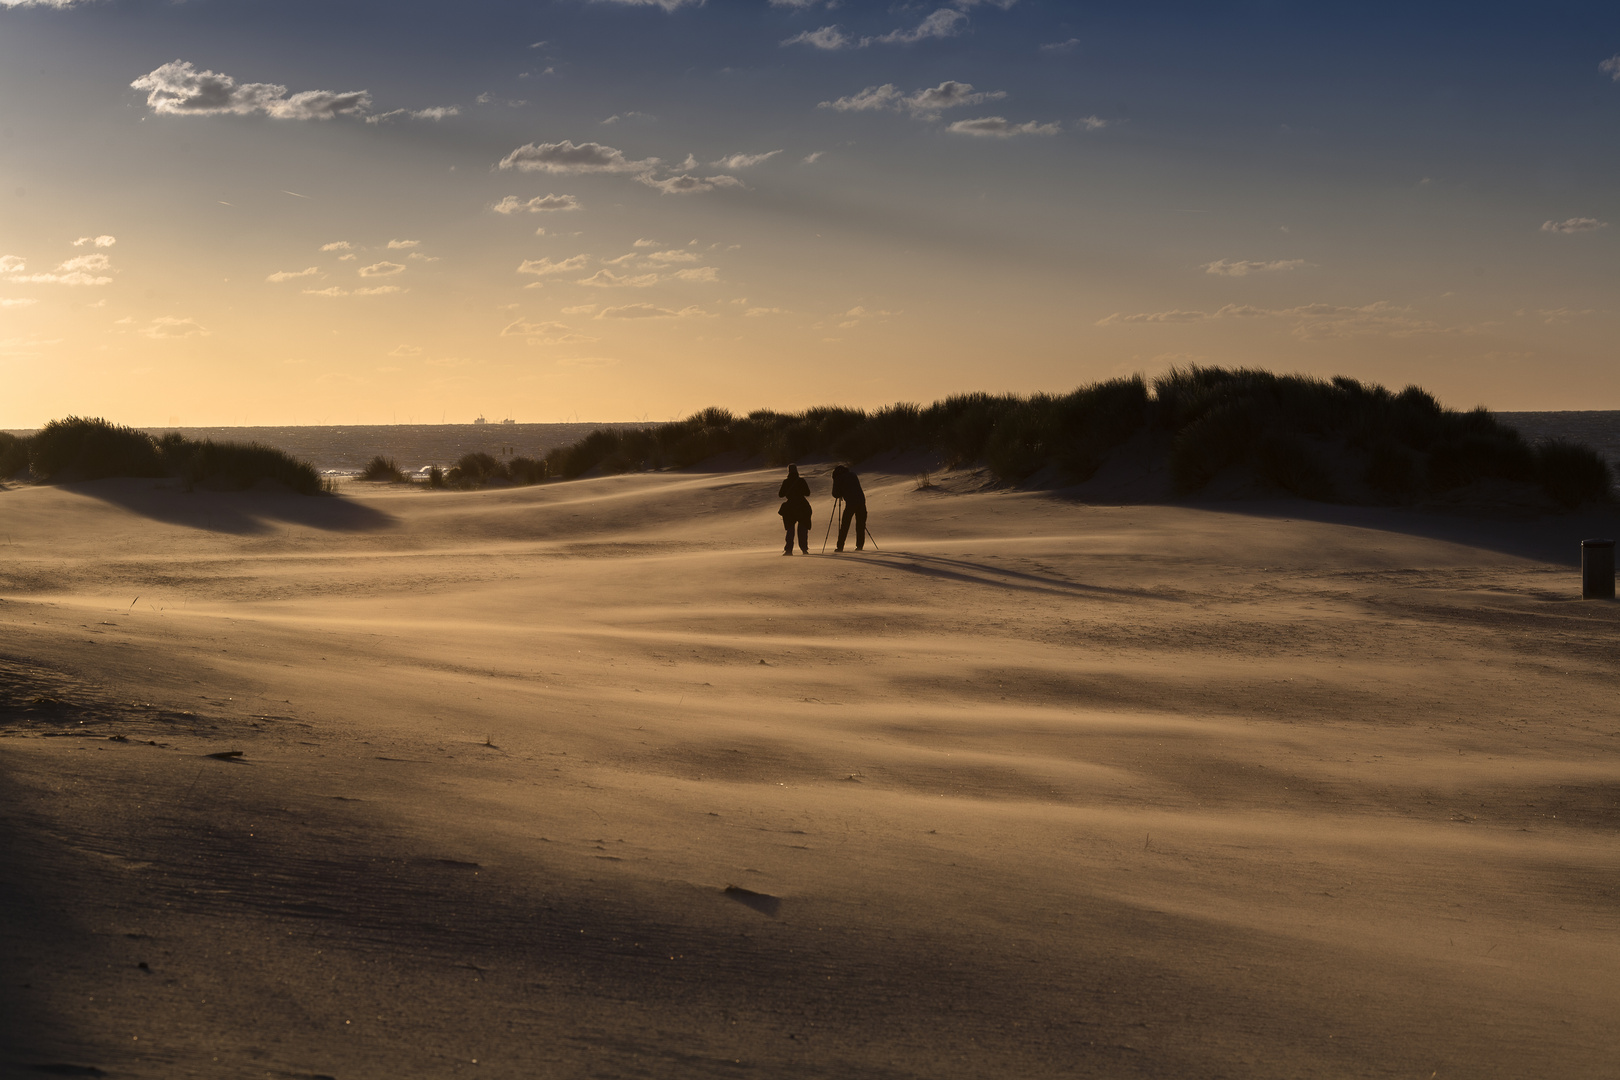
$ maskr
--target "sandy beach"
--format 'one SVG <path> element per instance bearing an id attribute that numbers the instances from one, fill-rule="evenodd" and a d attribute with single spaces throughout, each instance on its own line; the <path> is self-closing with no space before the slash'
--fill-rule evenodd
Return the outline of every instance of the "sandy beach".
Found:
<path id="1" fill-rule="evenodd" d="M 880 550 L 781 558 L 775 472 L 670 472 L 460 494 L 349 484 L 342 499 L 184 491 L 145 479 L 0 491 L 0 891 L 0 1074 L 129 1077 L 1612 1077 L 1620 985 L 1620 606 L 1579 600 L 1579 540 L 1619 532 L 1612 510 L 1520 520 L 1278 501 L 1105 506 L 1066 493 L 991 490 L 971 473 L 945 473 L 926 491 L 901 469 L 863 473 Z M 816 550 L 827 522 L 826 467 L 814 466 Z"/>

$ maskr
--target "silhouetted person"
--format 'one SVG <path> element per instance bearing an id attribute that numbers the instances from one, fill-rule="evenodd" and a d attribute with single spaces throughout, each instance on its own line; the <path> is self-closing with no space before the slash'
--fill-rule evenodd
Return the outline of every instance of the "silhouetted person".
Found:
<path id="1" fill-rule="evenodd" d="M 809 499 L 810 489 L 807 481 L 798 474 L 796 465 L 788 465 L 788 474 L 779 488 L 779 497 L 786 500 L 778 511 L 783 520 L 785 531 L 784 555 L 791 555 L 793 546 L 795 526 L 801 551 L 808 555 L 808 541 L 813 512 Z"/>
<path id="2" fill-rule="evenodd" d="M 866 536 L 867 509 L 863 490 L 856 474 L 844 465 L 834 467 L 832 490 L 834 498 L 844 500 L 844 508 L 839 528 L 836 552 L 843 552 L 852 521 L 856 529 L 856 551 L 863 550 Z"/>

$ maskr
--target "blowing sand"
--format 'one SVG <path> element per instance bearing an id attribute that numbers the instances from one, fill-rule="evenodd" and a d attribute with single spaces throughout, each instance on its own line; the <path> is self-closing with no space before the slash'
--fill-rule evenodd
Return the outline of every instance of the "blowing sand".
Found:
<path id="1" fill-rule="evenodd" d="M 1119 507 L 977 489 L 966 474 L 922 492 L 905 476 L 864 475 L 881 552 L 781 558 L 775 473 L 643 475 L 466 495 L 353 487 L 347 500 L 184 493 L 128 480 L 0 491 L 0 929 L 0 1073 L 126 1077 L 1432 1077 L 1613 1077 L 1620 1001 L 1620 606 L 1579 600 L 1578 540 L 1617 531 L 1613 516 L 1516 523 L 1289 503 Z M 813 469 L 819 547 L 827 504 L 825 469 Z"/>

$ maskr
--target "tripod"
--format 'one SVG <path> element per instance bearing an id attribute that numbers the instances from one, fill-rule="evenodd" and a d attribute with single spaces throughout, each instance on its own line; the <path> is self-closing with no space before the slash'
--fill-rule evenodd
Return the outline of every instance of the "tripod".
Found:
<path id="1" fill-rule="evenodd" d="M 825 554 L 827 542 L 833 522 L 838 516 L 841 499 L 835 499 L 835 503 L 834 508 L 828 522 L 827 530 L 824 534 L 824 539 L 820 554 Z"/>

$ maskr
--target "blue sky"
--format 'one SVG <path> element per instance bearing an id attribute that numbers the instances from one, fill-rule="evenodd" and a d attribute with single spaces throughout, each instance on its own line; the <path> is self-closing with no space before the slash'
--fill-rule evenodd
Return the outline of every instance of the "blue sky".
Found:
<path id="1" fill-rule="evenodd" d="M 0 405 L 0 426 L 28 426 L 67 412 L 96 412 L 133 423 L 373 421 L 498 413 L 524 419 L 667 417 L 712 403 L 741 408 L 920 401 L 960 390 L 1047 390 L 1177 363 L 1239 363 L 1427 386 L 1454 404 L 1512 408 L 1620 408 L 1615 336 L 1620 10 L 1611 5 L 1127 5 L 1015 2 L 783 4 L 757 0 L 409 4 L 114 0 L 0 1 L 0 366 L 12 391 Z"/>

